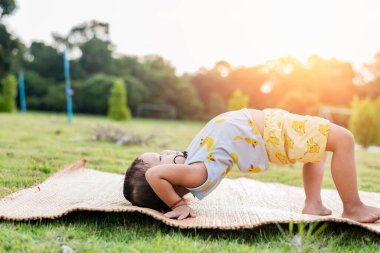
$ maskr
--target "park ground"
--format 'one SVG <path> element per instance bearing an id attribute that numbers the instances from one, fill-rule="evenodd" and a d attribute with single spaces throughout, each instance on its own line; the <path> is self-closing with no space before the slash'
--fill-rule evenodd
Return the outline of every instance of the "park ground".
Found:
<path id="1" fill-rule="evenodd" d="M 69 247 L 76 252 L 318 252 L 380 252 L 380 236 L 360 228 L 347 225 L 329 223 L 326 229 L 323 224 L 316 224 L 315 229 L 310 229 L 310 225 L 294 226 L 293 233 L 287 224 L 280 227 L 272 225 L 259 228 L 234 231 L 196 230 L 182 230 L 165 225 L 147 216 L 137 213 L 124 213 L 114 214 L 93 212 L 87 213 L 82 212 L 70 214 L 57 220 L 20 222 L 0 221 L 0 252 L 61 252 Z M 113 122 L 101 116 L 76 115 L 71 125 L 64 114 L 56 114 L 31 112 L 26 114 L 0 114 L 0 198 L 18 190 L 42 182 L 63 165 L 71 163 L 83 157 L 88 159 L 87 167 L 114 173 L 123 173 L 135 157 L 145 151 L 157 152 L 163 149 L 184 150 L 192 138 L 202 127 L 205 122 L 143 119 L 134 119 L 128 122 Z M 380 192 L 380 154 L 359 150 L 356 155 L 359 190 Z M 94 141 L 92 137 L 97 126 L 110 127 L 117 127 L 125 131 L 146 136 L 153 134 L 155 137 L 145 144 L 127 146 L 105 141 Z M 256 180 L 267 182 L 276 182 L 298 186 L 302 186 L 301 164 L 287 167 L 272 166 L 270 171 L 252 176 Z M 327 162 L 323 188 L 335 188 Z M 235 169 L 227 177 L 234 178 L 245 176 Z M 319 228 L 323 228 L 321 234 L 313 236 Z"/>

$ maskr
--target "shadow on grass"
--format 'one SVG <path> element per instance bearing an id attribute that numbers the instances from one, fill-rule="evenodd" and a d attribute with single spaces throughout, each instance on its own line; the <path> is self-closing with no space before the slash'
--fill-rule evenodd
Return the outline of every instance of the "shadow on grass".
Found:
<path id="1" fill-rule="evenodd" d="M 256 228 L 233 230 L 205 229 L 183 229 L 169 226 L 147 215 L 136 212 L 111 212 L 113 213 L 90 211 L 77 211 L 60 218 L 52 220 L 41 220 L 18 222 L 6 222 L 17 224 L 24 223 L 39 226 L 69 226 L 73 225 L 87 227 L 91 230 L 91 227 L 96 227 L 97 232 L 106 231 L 110 232 L 117 228 L 117 231 L 123 230 L 137 234 L 141 234 L 146 238 L 154 238 L 158 232 L 164 235 L 180 234 L 187 237 L 197 237 L 204 240 L 237 240 L 241 243 L 245 243 L 250 244 L 268 237 L 281 236 L 281 232 L 276 224 L 263 225 Z M 360 227 L 343 223 L 329 222 L 327 229 L 324 230 L 322 234 L 328 237 L 341 236 L 343 240 L 362 240 L 380 243 L 380 235 Z M 289 224 L 280 224 L 281 227 L 285 233 L 289 233 Z M 293 234 L 297 234 L 298 227 L 295 223 Z M 317 227 L 322 225 L 324 223 L 319 223 Z M 307 225 L 303 228 L 307 230 Z"/>

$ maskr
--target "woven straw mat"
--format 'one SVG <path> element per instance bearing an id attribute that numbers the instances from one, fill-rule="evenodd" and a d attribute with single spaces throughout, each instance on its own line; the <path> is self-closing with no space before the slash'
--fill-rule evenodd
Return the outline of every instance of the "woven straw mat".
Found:
<path id="1" fill-rule="evenodd" d="M 339 222 L 360 226 L 376 233 L 380 234 L 380 222 L 372 223 L 360 223 L 339 217 L 342 211 L 342 204 L 336 190 L 322 190 L 322 198 L 326 206 L 333 210 L 333 215 L 323 216 L 305 215 L 301 214 L 304 201 L 304 192 L 302 188 L 275 183 L 263 183 L 246 178 L 232 179 L 224 179 L 217 189 L 200 202 L 189 193 L 185 197 L 196 213 L 198 217 L 179 220 L 165 218 L 162 213 L 151 209 L 132 206 L 123 196 L 122 192 L 124 175 L 103 172 L 92 169 L 84 168 L 86 161 L 81 159 L 75 163 L 67 166 L 51 176 L 41 184 L 16 192 L 0 200 L 0 219 L 11 220 L 53 219 L 77 210 L 113 212 L 140 212 L 148 215 L 168 225 L 183 228 L 234 229 L 245 228 L 252 228 L 267 224 L 275 223 L 328 221 Z M 380 193 L 360 191 L 360 195 L 364 203 L 375 206 L 380 206 Z"/>

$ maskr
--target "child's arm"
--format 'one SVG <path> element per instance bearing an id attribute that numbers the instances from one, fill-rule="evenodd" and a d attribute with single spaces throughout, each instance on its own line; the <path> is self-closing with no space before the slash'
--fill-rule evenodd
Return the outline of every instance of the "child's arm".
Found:
<path id="1" fill-rule="evenodd" d="M 177 185 L 192 188 L 201 185 L 207 178 L 207 171 L 203 163 L 197 163 L 192 165 L 176 164 L 165 164 L 156 166 L 151 168 L 146 172 L 145 176 L 149 184 L 160 199 L 166 203 L 170 207 L 175 211 L 168 213 L 170 218 L 185 218 L 189 215 L 193 216 L 193 212 L 190 207 L 188 207 L 184 201 L 179 202 L 182 198 L 174 191 L 173 185 Z"/>

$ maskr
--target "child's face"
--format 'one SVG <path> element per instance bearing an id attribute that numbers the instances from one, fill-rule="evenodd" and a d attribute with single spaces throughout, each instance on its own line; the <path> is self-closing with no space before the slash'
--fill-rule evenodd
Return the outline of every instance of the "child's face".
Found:
<path id="1" fill-rule="evenodd" d="M 179 155 L 183 155 L 182 152 L 178 151 L 170 150 L 164 150 L 160 153 L 155 153 L 151 152 L 142 154 L 139 158 L 143 160 L 144 162 L 149 164 L 152 167 L 163 164 L 174 164 L 174 158 L 176 157 L 175 162 L 178 164 L 183 164 L 185 160 L 185 158 L 181 156 L 177 157 L 176 156 Z"/>

